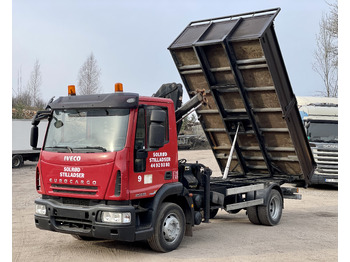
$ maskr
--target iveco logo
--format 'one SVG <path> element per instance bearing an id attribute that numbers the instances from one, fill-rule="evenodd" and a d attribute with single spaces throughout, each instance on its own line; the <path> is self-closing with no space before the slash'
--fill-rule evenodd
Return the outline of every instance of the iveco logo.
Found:
<path id="1" fill-rule="evenodd" d="M 81 161 L 81 156 L 64 156 L 64 161 L 77 161 L 75 162 L 80 161 Z"/>

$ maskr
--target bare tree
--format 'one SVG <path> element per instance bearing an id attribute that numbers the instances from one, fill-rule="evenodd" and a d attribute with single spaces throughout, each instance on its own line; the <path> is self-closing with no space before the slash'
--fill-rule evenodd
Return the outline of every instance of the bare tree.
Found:
<path id="1" fill-rule="evenodd" d="M 329 5 L 331 9 L 330 8 L 329 22 L 328 29 L 331 34 L 336 38 L 338 38 L 338 4 L 337 2 L 333 4 L 327 4 Z"/>
<path id="2" fill-rule="evenodd" d="M 38 110 L 44 108 L 45 105 L 43 101 L 40 96 L 40 86 L 42 82 L 41 78 L 40 65 L 38 60 L 36 60 L 28 82 L 26 88 L 23 88 L 22 81 L 22 72 L 21 67 L 18 71 L 17 90 L 13 89 L 12 106 L 12 118 L 32 118 L 34 113 Z"/>
<path id="3" fill-rule="evenodd" d="M 83 95 L 94 94 L 98 93 L 101 91 L 100 80 L 101 71 L 97 64 L 97 61 L 94 56 L 93 53 L 91 53 L 80 69 L 78 76 L 78 83 L 79 93 Z"/>
<path id="4" fill-rule="evenodd" d="M 23 87 L 22 78 L 22 65 L 18 71 L 17 82 L 17 94 L 23 93 L 22 92 Z"/>
<path id="5" fill-rule="evenodd" d="M 29 91 L 28 90 L 24 90 L 12 97 L 12 106 L 15 107 L 19 106 L 21 107 L 30 108 L 32 103 L 31 99 L 31 95 Z"/>
<path id="6" fill-rule="evenodd" d="M 37 59 L 36 62 L 35 61 L 34 66 L 30 76 L 30 78 L 27 84 L 27 92 L 29 92 L 31 99 L 31 105 L 34 107 L 41 107 L 43 103 L 41 98 L 40 97 L 40 87 L 42 83 L 42 79 L 41 74 L 39 61 Z"/>
<path id="7" fill-rule="evenodd" d="M 320 75 L 322 79 L 324 84 L 325 90 L 320 92 L 323 95 L 329 97 L 338 97 L 338 30 L 338 7 L 337 3 L 335 4 L 329 4 L 331 8 L 331 14 L 323 14 L 320 23 L 320 29 L 319 33 L 316 37 L 317 48 L 314 54 L 315 60 L 313 64 L 313 69 Z"/>
<path id="8" fill-rule="evenodd" d="M 31 107 L 31 97 L 30 93 L 27 89 L 23 89 L 22 78 L 22 68 L 20 67 L 19 71 L 18 69 L 17 84 L 17 90 L 16 90 L 13 88 L 12 106 L 16 108 L 17 107 Z"/>

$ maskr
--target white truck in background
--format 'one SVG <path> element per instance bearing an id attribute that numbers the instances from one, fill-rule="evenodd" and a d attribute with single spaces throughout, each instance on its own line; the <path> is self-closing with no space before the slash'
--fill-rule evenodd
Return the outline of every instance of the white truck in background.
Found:
<path id="1" fill-rule="evenodd" d="M 324 184 L 338 186 L 338 98 L 318 97 L 297 97 L 299 110 L 305 129 L 307 136 L 317 167 L 311 181 L 312 184 Z"/>
<path id="2" fill-rule="evenodd" d="M 40 153 L 40 148 L 33 149 L 30 145 L 30 139 L 31 131 L 32 123 L 31 125 L 32 119 L 13 119 L 12 122 L 12 168 L 18 168 L 23 166 L 25 160 L 34 161 L 38 161 Z M 45 132 L 46 132 L 47 122 L 39 125 L 39 131 L 38 146 L 43 144 Z"/>

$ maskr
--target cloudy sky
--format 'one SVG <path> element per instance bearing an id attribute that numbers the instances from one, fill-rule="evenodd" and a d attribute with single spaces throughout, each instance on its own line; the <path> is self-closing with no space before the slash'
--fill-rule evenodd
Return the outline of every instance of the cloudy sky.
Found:
<path id="1" fill-rule="evenodd" d="M 313 54 L 316 46 L 315 37 L 319 29 L 319 22 L 322 15 L 330 10 L 325 0 L 279 0 L 243 0 L 224 0 L 212 1 L 204 0 L 150 1 L 74 0 L 12 0 L 12 89 L 17 90 L 19 73 L 22 78 L 22 86 L 26 85 L 36 60 L 40 62 L 42 75 L 41 95 L 46 102 L 53 96 L 67 95 L 67 86 L 78 82 L 77 78 L 79 70 L 89 54 L 93 52 L 101 69 L 101 81 L 103 92 L 113 92 L 115 82 L 123 82 L 125 91 L 139 93 L 143 95 L 152 95 L 163 83 L 182 82 L 167 48 L 180 33 L 191 21 L 279 7 L 282 9 L 275 21 L 275 27 L 280 46 L 294 91 L 297 96 L 313 96 L 324 87 L 318 74 L 312 70 Z"/>

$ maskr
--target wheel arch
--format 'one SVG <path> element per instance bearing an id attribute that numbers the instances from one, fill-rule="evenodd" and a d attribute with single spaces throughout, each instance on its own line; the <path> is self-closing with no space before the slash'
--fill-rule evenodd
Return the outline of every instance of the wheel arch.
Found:
<path id="1" fill-rule="evenodd" d="M 167 202 L 174 203 L 181 207 L 184 213 L 186 221 L 186 230 L 185 235 L 192 235 L 192 227 L 194 224 L 194 218 L 193 201 L 189 194 L 188 190 L 184 187 L 183 187 L 182 183 L 177 182 L 175 183 L 164 184 L 158 191 L 154 198 L 150 209 L 152 212 L 152 227 L 154 227 L 157 215 L 157 214 L 162 203 Z"/>

